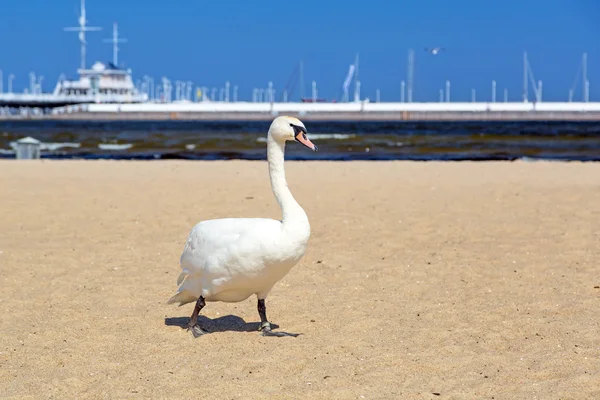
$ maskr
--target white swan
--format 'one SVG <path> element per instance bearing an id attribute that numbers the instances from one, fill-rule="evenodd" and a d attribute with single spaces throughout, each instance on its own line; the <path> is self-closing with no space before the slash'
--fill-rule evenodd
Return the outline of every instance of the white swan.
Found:
<path id="1" fill-rule="evenodd" d="M 240 302 L 255 294 L 258 300 L 258 312 L 261 319 L 260 329 L 265 336 L 298 336 L 282 332 L 273 332 L 266 316 L 265 300 L 275 283 L 282 279 L 303 256 L 307 247 L 310 234 L 309 220 L 303 209 L 295 200 L 287 186 L 284 168 L 285 141 L 295 140 L 316 152 L 317 148 L 306 136 L 304 124 L 296 118 L 283 116 L 275 119 L 270 126 L 267 137 L 267 157 L 272 191 L 282 211 L 282 221 L 263 218 L 227 218 L 203 221 L 194 226 L 188 238 L 180 260 L 182 271 L 177 280 L 178 290 L 168 301 L 169 305 L 178 301 L 181 305 L 197 301 L 188 327 L 196 338 L 204 332 L 197 323 L 198 314 L 207 301 Z"/>

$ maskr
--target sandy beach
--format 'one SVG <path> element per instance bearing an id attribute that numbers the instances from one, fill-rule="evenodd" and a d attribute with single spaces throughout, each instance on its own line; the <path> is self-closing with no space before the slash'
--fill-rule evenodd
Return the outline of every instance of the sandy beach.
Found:
<path id="1" fill-rule="evenodd" d="M 211 333 L 195 339 L 183 328 L 194 307 L 165 304 L 176 288 L 181 250 L 192 226 L 200 220 L 224 217 L 281 217 L 269 184 L 266 162 L 96 161 L 22 161 L 0 160 L 0 397 L 13 399 L 156 398 L 256 399 L 262 397 L 324 399 L 600 399 L 600 273 L 600 164 L 536 162 L 437 163 L 397 162 L 286 162 L 289 187 L 310 218 L 312 233 L 307 255 L 273 290 L 267 300 L 268 317 L 282 330 L 303 334 L 297 337 L 262 337 L 257 331 L 259 318 L 254 297 L 238 304 L 208 303 L 200 320 Z"/>

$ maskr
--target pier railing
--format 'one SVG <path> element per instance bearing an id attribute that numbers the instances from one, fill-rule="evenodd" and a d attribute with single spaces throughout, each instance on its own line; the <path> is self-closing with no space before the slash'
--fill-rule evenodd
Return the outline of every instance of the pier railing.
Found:
<path id="1" fill-rule="evenodd" d="M 509 102 L 504 103 L 478 102 L 455 102 L 393 103 L 378 103 L 360 102 L 338 103 L 264 103 L 242 102 L 203 102 L 193 103 L 149 103 L 127 104 L 88 104 L 86 111 L 97 113 L 144 113 L 167 112 L 184 113 L 188 112 L 199 113 L 233 113 L 237 112 L 252 113 L 283 113 L 287 112 L 300 113 L 371 113 L 391 112 L 395 113 L 410 112 L 467 112 L 478 113 L 513 112 L 600 112 L 600 102 L 543 102 L 539 103 Z"/>

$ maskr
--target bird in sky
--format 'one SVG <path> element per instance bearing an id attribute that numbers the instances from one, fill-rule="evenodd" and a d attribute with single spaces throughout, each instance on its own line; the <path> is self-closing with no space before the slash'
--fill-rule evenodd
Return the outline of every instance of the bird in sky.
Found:
<path id="1" fill-rule="evenodd" d="M 444 51 L 445 51 L 445 48 L 441 47 L 435 47 L 433 48 L 425 48 L 425 51 L 429 52 L 434 55 L 437 55 L 439 52 Z"/>

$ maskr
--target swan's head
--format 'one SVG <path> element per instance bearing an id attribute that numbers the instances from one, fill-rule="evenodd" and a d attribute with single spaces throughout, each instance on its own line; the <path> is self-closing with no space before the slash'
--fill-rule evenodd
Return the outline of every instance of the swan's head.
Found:
<path id="1" fill-rule="evenodd" d="M 269 130 L 269 135 L 274 139 L 281 142 L 290 141 L 296 141 L 302 144 L 308 148 L 314 151 L 318 150 L 317 146 L 310 141 L 307 136 L 307 131 L 303 123 L 297 118 L 286 116 L 279 116 L 273 121 Z"/>

